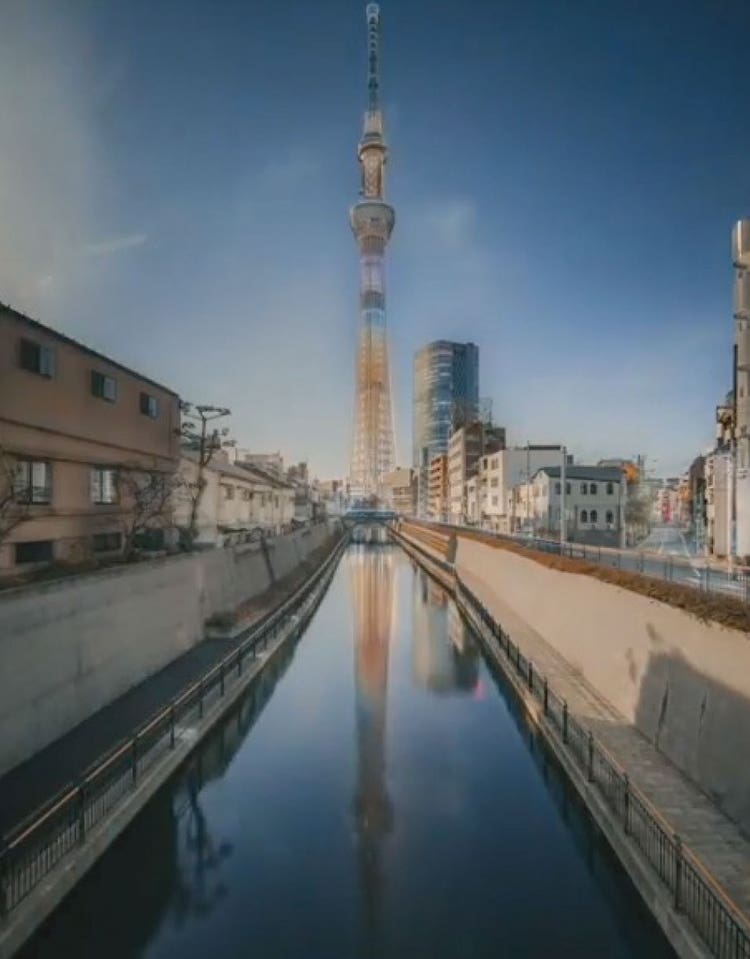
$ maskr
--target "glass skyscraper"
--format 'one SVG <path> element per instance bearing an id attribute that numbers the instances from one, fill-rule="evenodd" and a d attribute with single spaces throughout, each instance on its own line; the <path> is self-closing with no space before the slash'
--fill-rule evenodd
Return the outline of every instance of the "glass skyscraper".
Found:
<path id="1" fill-rule="evenodd" d="M 426 513 L 427 475 L 432 458 L 447 451 L 453 428 L 476 419 L 479 414 L 479 347 L 473 343 L 459 343 L 443 340 L 438 340 L 428 344 L 415 354 L 413 373 L 413 464 L 419 475 L 419 513 Z"/>

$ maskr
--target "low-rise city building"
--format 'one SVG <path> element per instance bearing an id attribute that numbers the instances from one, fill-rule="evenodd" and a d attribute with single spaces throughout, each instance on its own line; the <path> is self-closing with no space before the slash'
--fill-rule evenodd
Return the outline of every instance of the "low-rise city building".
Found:
<path id="1" fill-rule="evenodd" d="M 202 471 L 203 492 L 198 498 L 195 543 L 201 546 L 225 546 L 266 535 L 274 535 L 290 527 L 295 515 L 294 488 L 289 484 L 252 467 L 231 463 L 226 452 L 222 450 L 216 453 Z M 180 464 L 181 482 L 175 493 L 174 524 L 185 531 L 189 526 L 193 498 L 198 490 L 200 472 L 197 453 L 184 449 Z"/>
<path id="2" fill-rule="evenodd" d="M 449 441 L 448 458 L 448 514 L 451 522 L 460 524 L 466 522 L 468 510 L 467 495 L 467 482 L 479 473 L 482 456 L 504 449 L 505 443 L 505 429 L 474 420 L 454 431 Z"/>
<path id="3" fill-rule="evenodd" d="M 176 392 L 9 307 L 0 305 L 0 487 L 7 486 L 0 525 L 0 572 L 21 572 L 56 561 L 72 562 L 121 553 L 132 525 L 134 485 L 154 477 L 166 479 L 175 475 L 179 460 L 180 408 Z M 168 517 L 154 517 L 160 527 Z"/>
<path id="4" fill-rule="evenodd" d="M 559 444 L 546 445 L 530 444 L 528 446 L 505 449 L 483 456 L 480 465 L 480 521 L 484 527 L 506 534 L 518 526 L 518 516 L 513 509 L 513 498 L 509 496 L 512 489 L 530 478 L 540 468 L 548 466 L 558 466 L 562 465 L 563 447 Z M 567 462 L 572 463 L 572 456 L 568 455 Z"/>
<path id="5" fill-rule="evenodd" d="M 626 499 L 626 484 L 622 472 L 617 468 L 571 465 L 565 468 L 565 494 L 564 501 L 567 541 L 614 547 L 622 545 L 624 528 L 624 511 Z M 510 497 L 512 524 L 516 532 L 527 531 L 537 536 L 559 538 L 561 529 L 562 485 L 561 466 L 542 468 L 533 475 L 531 481 L 514 487 Z"/>
<path id="6" fill-rule="evenodd" d="M 416 513 L 417 497 L 417 473 L 414 469 L 406 467 L 396 469 L 385 475 L 382 481 L 382 491 L 385 504 L 397 513 L 406 516 L 412 516 Z"/>

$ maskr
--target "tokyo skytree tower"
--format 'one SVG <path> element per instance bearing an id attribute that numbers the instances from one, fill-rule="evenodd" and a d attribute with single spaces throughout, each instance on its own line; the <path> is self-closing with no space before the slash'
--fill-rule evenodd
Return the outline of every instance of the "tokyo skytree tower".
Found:
<path id="1" fill-rule="evenodd" d="M 394 468 L 394 435 L 386 328 L 384 266 L 385 249 L 395 222 L 395 210 L 384 201 L 387 150 L 383 132 L 383 120 L 379 92 L 379 67 L 380 11 L 378 4 L 370 3 L 366 8 L 368 39 L 368 107 L 364 119 L 364 131 L 358 147 L 358 157 L 362 175 L 361 200 L 350 209 L 350 223 L 360 252 L 360 328 L 356 367 L 356 392 L 354 416 L 354 436 L 350 477 L 352 494 L 356 496 L 377 495 L 382 476 Z"/>

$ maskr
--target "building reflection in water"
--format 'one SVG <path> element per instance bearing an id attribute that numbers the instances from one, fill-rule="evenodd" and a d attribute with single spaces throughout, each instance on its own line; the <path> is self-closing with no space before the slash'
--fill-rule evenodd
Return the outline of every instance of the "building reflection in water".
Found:
<path id="1" fill-rule="evenodd" d="M 395 555 L 391 547 L 354 547 L 350 555 L 354 620 L 357 760 L 357 782 L 354 803 L 358 848 L 358 863 L 365 914 L 365 931 L 370 949 L 375 953 L 378 947 L 381 913 L 384 892 L 383 843 L 393 824 L 393 807 L 387 791 L 385 769 L 385 750 L 389 649 L 395 618 Z"/>
<path id="2" fill-rule="evenodd" d="M 479 654 L 457 609 L 444 590 L 421 570 L 416 573 L 418 586 L 414 591 L 412 663 L 414 680 L 418 686 L 438 694 L 471 693 L 476 689 L 479 681 Z"/>

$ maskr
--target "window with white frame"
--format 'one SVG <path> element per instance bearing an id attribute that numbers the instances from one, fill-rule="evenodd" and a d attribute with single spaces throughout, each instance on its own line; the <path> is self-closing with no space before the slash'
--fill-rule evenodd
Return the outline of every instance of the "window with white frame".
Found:
<path id="1" fill-rule="evenodd" d="M 22 337 L 20 341 L 19 354 L 20 366 L 26 370 L 47 378 L 53 378 L 55 374 L 55 352 L 53 348 Z"/>
<path id="2" fill-rule="evenodd" d="M 109 505 L 117 503 L 117 492 L 116 471 L 108 467 L 94 467 L 91 471 L 90 481 L 91 497 L 92 504 L 100 505 Z"/>
<path id="3" fill-rule="evenodd" d="M 91 391 L 92 395 L 110 402 L 115 402 L 117 398 L 117 382 L 115 378 L 92 369 L 91 374 Z"/>
<path id="4" fill-rule="evenodd" d="M 581 509 L 580 518 L 581 523 L 587 523 L 588 521 L 588 513 L 586 509 L 582 510 Z"/>

